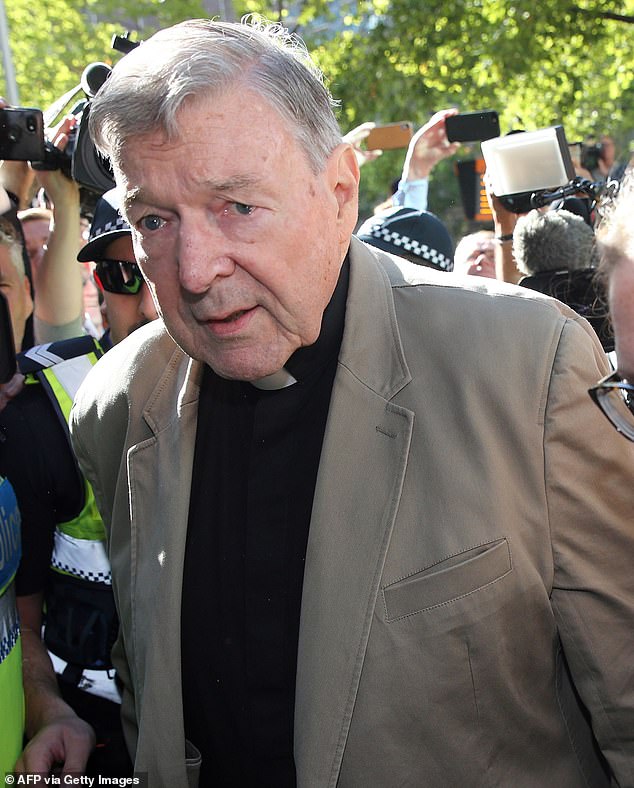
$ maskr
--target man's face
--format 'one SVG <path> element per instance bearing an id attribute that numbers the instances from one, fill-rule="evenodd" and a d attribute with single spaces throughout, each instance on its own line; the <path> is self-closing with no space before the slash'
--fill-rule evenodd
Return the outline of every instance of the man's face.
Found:
<path id="1" fill-rule="evenodd" d="M 157 318 L 157 312 L 150 291 L 145 283 L 137 294 L 117 294 L 103 291 L 111 339 L 115 345 L 139 327 Z M 130 235 L 118 237 L 106 247 L 104 257 L 108 259 L 135 262 L 132 240 Z"/>
<path id="2" fill-rule="evenodd" d="M 168 144 L 159 133 L 138 138 L 126 146 L 118 179 L 125 191 L 128 219 L 133 229 L 136 255 L 154 292 L 169 333 L 188 354 L 210 365 L 220 376 L 251 381 L 280 370 L 295 349 L 317 341 L 323 312 L 331 297 L 356 219 L 358 168 L 352 149 L 344 144 L 335 149 L 322 173 L 314 176 L 288 125 L 266 101 L 242 87 L 212 100 L 191 101 L 179 110 L 180 139 Z"/>
<path id="3" fill-rule="evenodd" d="M 610 273 L 608 293 L 610 305 L 610 309 L 615 335 L 615 346 L 619 372 L 621 376 L 630 382 L 634 382 L 634 258 L 623 258 Z"/>
<path id="4" fill-rule="evenodd" d="M 492 238 L 474 236 L 463 241 L 456 250 L 454 265 L 454 271 L 465 274 L 495 278 L 495 259 L 494 242 Z"/>
<path id="5" fill-rule="evenodd" d="M 614 163 L 616 158 L 615 154 L 616 152 L 614 140 L 608 136 L 603 136 L 601 140 L 601 158 L 606 166 L 611 167 Z"/>
<path id="6" fill-rule="evenodd" d="M 45 219 L 33 219 L 22 222 L 22 227 L 25 240 L 25 247 L 32 266 L 36 270 L 42 258 L 48 242 L 50 230 L 49 221 Z"/>
<path id="7" fill-rule="evenodd" d="M 8 303 L 10 313 L 16 351 L 20 352 L 24 333 L 26 321 L 33 311 L 33 305 L 30 293 L 29 283 L 27 277 L 19 273 L 11 260 L 8 246 L 0 244 L 0 289 L 6 298 Z"/>

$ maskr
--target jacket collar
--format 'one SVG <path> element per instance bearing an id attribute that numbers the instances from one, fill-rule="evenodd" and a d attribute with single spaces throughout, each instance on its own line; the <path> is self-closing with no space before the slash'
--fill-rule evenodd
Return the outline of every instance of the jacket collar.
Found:
<path id="1" fill-rule="evenodd" d="M 371 249 L 353 236 L 349 252 L 350 272 L 344 331 L 340 354 L 339 363 L 378 395 L 390 400 L 411 379 L 402 348 L 391 291 L 391 280 L 403 277 L 393 257 Z M 146 405 L 143 414 L 150 429 L 156 434 L 178 417 L 183 407 L 199 399 L 203 364 L 190 358 L 175 345 L 173 354 Z M 178 390 L 176 400 L 163 396 L 165 389 L 174 385 Z M 377 261 L 380 256 L 382 264 Z"/>

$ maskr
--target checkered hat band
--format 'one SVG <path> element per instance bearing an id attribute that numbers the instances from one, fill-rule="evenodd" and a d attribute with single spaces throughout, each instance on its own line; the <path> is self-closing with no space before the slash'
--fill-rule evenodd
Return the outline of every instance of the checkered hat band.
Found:
<path id="1" fill-rule="evenodd" d="M 76 538 L 69 535 L 57 528 L 55 532 L 53 551 L 51 558 L 51 567 L 56 571 L 92 582 L 110 584 L 112 583 L 110 566 L 106 552 L 105 544 L 102 540 Z"/>
<path id="2" fill-rule="evenodd" d="M 94 233 L 89 239 L 89 241 L 95 240 L 105 233 L 109 233 L 115 231 L 129 231 L 130 227 L 126 221 L 118 214 L 116 220 L 106 222 L 102 227 L 95 228 Z"/>
<path id="3" fill-rule="evenodd" d="M 15 597 L 15 586 L 11 584 L 0 597 L 0 664 L 9 656 L 17 641 L 19 634 L 19 621 L 16 608 Z"/>
<path id="4" fill-rule="evenodd" d="M 375 238 L 380 239 L 396 247 L 423 259 L 444 270 L 450 270 L 452 261 L 445 255 L 427 244 L 421 243 L 409 237 L 390 230 L 379 225 L 371 228 L 370 235 Z"/>
<path id="5" fill-rule="evenodd" d="M 15 620 L 10 628 L 0 640 L 0 664 L 9 656 L 16 644 L 20 633 L 18 620 Z"/>
<path id="6" fill-rule="evenodd" d="M 55 571 L 91 582 L 100 583 L 108 585 L 112 584 L 111 572 L 98 572 L 83 569 L 69 564 L 57 562 L 52 559 L 51 566 Z"/>

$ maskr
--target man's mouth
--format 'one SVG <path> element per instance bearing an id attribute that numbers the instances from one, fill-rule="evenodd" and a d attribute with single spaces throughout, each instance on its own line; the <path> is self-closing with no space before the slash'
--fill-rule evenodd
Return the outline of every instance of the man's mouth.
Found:
<path id="1" fill-rule="evenodd" d="M 234 322 L 239 319 L 243 315 L 250 310 L 243 309 L 245 310 L 239 310 L 230 314 L 226 317 L 218 320 L 217 322 L 229 323 Z"/>
<path id="2" fill-rule="evenodd" d="M 228 336 L 234 333 L 239 332 L 246 328 L 255 312 L 257 311 L 257 306 L 249 308 L 239 309 L 229 313 L 224 316 L 212 317 L 205 321 L 208 327 L 215 333 L 221 336 Z"/>

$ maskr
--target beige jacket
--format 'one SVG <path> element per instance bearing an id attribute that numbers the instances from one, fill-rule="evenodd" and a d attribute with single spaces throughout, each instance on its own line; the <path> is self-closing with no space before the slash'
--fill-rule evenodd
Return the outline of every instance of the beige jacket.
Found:
<path id="1" fill-rule="evenodd" d="M 634 446 L 616 433 L 588 397 L 587 389 L 607 371 L 605 356 L 587 323 L 556 302 L 520 289 L 478 279 L 463 280 L 395 260 L 353 239 L 346 321 L 317 482 L 306 561 L 298 661 L 295 726 L 295 754 L 299 788 L 469 787 L 566 788 L 608 785 L 596 753 L 596 741 L 622 786 L 634 786 Z M 180 621 L 181 587 L 201 367 L 178 350 L 157 320 L 108 353 L 85 380 L 72 415 L 73 441 L 110 531 L 110 555 L 122 628 L 117 662 L 125 684 L 124 723 L 138 771 L 149 771 L 151 788 L 196 785 L 195 750 L 190 747 L 187 773 L 180 681 Z"/>

